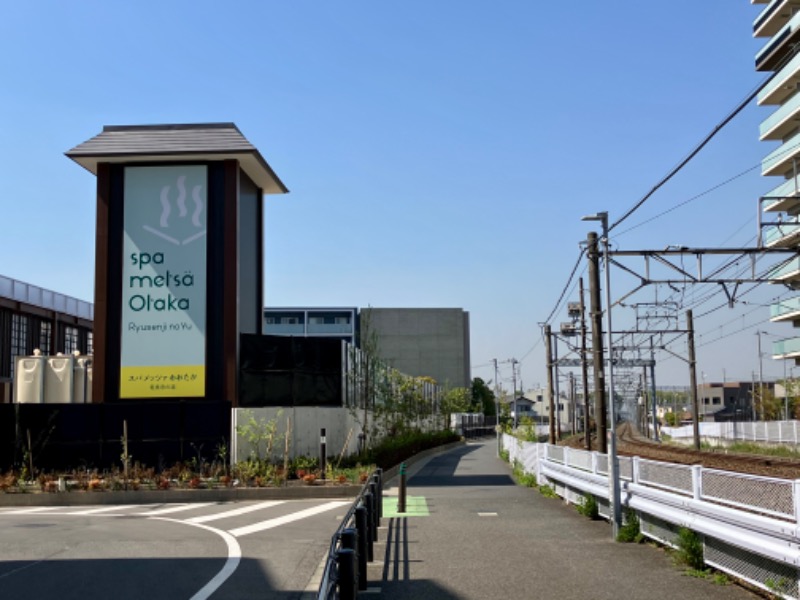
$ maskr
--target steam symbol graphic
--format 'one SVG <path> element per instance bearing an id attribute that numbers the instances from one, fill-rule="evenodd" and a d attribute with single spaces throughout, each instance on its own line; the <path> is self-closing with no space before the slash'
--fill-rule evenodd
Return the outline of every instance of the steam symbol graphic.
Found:
<path id="1" fill-rule="evenodd" d="M 170 185 L 166 185 L 161 188 L 160 199 L 162 210 L 159 222 L 160 230 L 148 225 L 142 226 L 145 230 L 176 245 L 186 245 L 206 235 L 206 231 L 200 221 L 200 216 L 204 209 L 204 204 L 200 194 L 202 189 L 202 185 L 195 185 L 192 189 L 192 200 L 194 204 L 194 210 L 191 216 L 191 223 L 198 231 L 183 240 L 179 240 L 162 230 L 170 229 L 170 218 L 172 214 L 172 206 L 169 200 Z M 187 196 L 185 182 L 186 176 L 182 175 L 177 178 L 176 185 L 178 192 L 178 196 L 175 202 L 178 209 L 178 218 L 185 219 L 188 214 L 186 203 Z"/>

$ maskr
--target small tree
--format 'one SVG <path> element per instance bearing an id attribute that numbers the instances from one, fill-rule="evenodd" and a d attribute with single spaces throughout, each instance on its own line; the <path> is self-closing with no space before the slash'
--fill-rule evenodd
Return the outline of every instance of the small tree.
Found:
<path id="1" fill-rule="evenodd" d="M 671 427 L 675 427 L 679 425 L 680 419 L 679 415 L 674 412 L 666 412 L 663 418 L 666 424 Z"/>
<path id="2" fill-rule="evenodd" d="M 495 416 L 496 412 L 496 399 L 494 393 L 481 378 L 477 377 L 472 380 L 471 391 L 473 410 L 476 412 L 481 412 L 487 416 Z"/>
<path id="3" fill-rule="evenodd" d="M 765 421 L 781 419 L 783 414 L 782 400 L 775 396 L 774 390 L 764 386 L 762 391 L 756 388 L 754 395 L 755 407 L 760 419 Z"/>
<path id="4" fill-rule="evenodd" d="M 446 391 L 442 399 L 441 408 L 441 412 L 444 419 L 444 427 L 450 429 L 450 415 L 456 413 L 470 412 L 473 397 L 469 389 L 461 387 L 457 387 Z"/>

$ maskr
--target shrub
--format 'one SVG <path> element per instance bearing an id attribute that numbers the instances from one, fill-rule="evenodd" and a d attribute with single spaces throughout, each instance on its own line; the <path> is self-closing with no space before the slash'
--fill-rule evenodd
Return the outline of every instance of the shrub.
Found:
<path id="1" fill-rule="evenodd" d="M 703 545 L 701 537 L 695 532 L 687 528 L 680 528 L 678 532 L 677 541 L 678 549 L 676 555 L 678 562 L 685 565 L 691 569 L 699 571 L 704 568 Z"/>
<path id="2" fill-rule="evenodd" d="M 599 510 L 597 502 L 595 498 L 592 494 L 585 494 L 580 503 L 576 508 L 578 513 L 591 519 L 594 520 L 598 519 L 599 515 Z"/>
<path id="3" fill-rule="evenodd" d="M 637 513 L 631 509 L 626 509 L 624 523 L 620 528 L 617 535 L 617 542 L 628 543 L 634 542 L 639 543 L 642 541 L 643 537 L 640 531 L 640 522 Z"/>
<path id="4" fill-rule="evenodd" d="M 409 431 L 404 433 L 384 439 L 374 447 L 359 455 L 348 459 L 353 464 L 374 464 L 383 469 L 388 469 L 423 451 L 460 440 L 458 435 L 449 431 L 443 431 L 428 433 L 416 431 Z"/>

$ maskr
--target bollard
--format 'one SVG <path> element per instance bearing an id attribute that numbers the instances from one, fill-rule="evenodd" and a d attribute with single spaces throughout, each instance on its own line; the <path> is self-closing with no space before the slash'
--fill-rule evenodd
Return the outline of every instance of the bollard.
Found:
<path id="1" fill-rule="evenodd" d="M 373 513 L 374 505 L 372 496 L 370 492 L 364 494 L 363 499 L 366 510 L 367 520 L 367 554 L 369 562 L 373 562 L 374 558 L 373 536 L 374 522 Z"/>
<path id="2" fill-rule="evenodd" d="M 367 588 L 367 560 L 368 562 L 367 547 L 368 530 L 367 521 L 367 508 L 361 504 L 355 510 L 355 520 L 357 535 L 357 542 L 358 580 L 358 587 L 359 591 L 365 591 Z"/>
<path id="3" fill-rule="evenodd" d="M 406 513 L 406 467 L 405 463 L 401 463 L 400 470 L 400 482 L 398 494 L 398 504 L 397 513 Z"/>
<path id="4" fill-rule="evenodd" d="M 337 570 L 337 583 L 339 590 L 339 600 L 354 600 L 357 594 L 356 587 L 355 558 L 355 553 L 352 549 L 342 548 L 336 552 Z"/>
<path id="5" fill-rule="evenodd" d="M 361 572 L 358 567 L 358 542 L 357 531 L 353 528 L 346 528 L 340 532 L 339 536 L 340 542 L 340 548 L 352 550 L 354 553 L 354 578 L 356 590 L 359 588 L 358 583 L 361 577 Z"/>
<path id="6" fill-rule="evenodd" d="M 321 427 L 320 434 L 320 463 L 321 479 L 324 480 L 326 479 L 327 462 L 326 451 L 326 429 Z"/>

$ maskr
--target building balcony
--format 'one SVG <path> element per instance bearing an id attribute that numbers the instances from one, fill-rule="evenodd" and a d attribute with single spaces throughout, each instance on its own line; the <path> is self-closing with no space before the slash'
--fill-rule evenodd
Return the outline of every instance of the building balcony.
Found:
<path id="1" fill-rule="evenodd" d="M 792 214 L 797 214 L 800 210 L 800 178 L 796 177 L 791 177 L 772 190 L 762 197 L 764 201 L 763 208 L 764 212 L 786 212 Z"/>
<path id="2" fill-rule="evenodd" d="M 771 322 L 775 322 L 792 321 L 800 319 L 800 297 L 796 297 L 791 299 L 785 300 L 771 305 L 770 310 L 771 314 L 770 319 Z"/>
<path id="3" fill-rule="evenodd" d="M 301 336 L 305 334 L 305 326 L 302 324 L 265 324 L 264 329 L 264 333 L 268 335 L 297 335 Z"/>
<path id="4" fill-rule="evenodd" d="M 795 257 L 781 263 L 768 274 L 768 278 L 773 283 L 783 283 L 800 282 L 800 258 Z"/>
<path id="5" fill-rule="evenodd" d="M 766 232 L 764 238 L 764 246 L 771 248 L 790 248 L 800 245 L 800 223 L 796 222 L 788 222 L 766 228 Z"/>
<path id="6" fill-rule="evenodd" d="M 787 65 L 783 67 L 757 95 L 757 101 L 758 105 L 778 105 L 783 103 L 790 95 L 794 94 L 800 81 L 800 54 L 797 54 Z"/>
<path id="7" fill-rule="evenodd" d="M 353 335 L 354 333 L 353 325 L 349 323 L 339 324 L 309 323 L 307 329 L 308 335 L 328 335 L 335 334 L 340 335 L 342 334 Z"/>
<path id="8" fill-rule="evenodd" d="M 800 125 L 800 94 L 796 94 L 785 103 L 762 122 L 759 129 L 761 141 L 768 140 L 780 140 L 790 133 Z"/>
<path id="9" fill-rule="evenodd" d="M 766 157 L 762 161 L 762 175 L 785 175 L 791 172 L 795 159 L 800 158 L 800 133 L 797 133 L 788 139 Z"/>
<path id="10" fill-rule="evenodd" d="M 772 0 L 761 12 L 755 20 L 753 24 L 753 36 L 760 37 L 773 36 L 788 22 L 792 15 L 792 8 L 800 5 L 800 0 Z"/>
<path id="11" fill-rule="evenodd" d="M 772 359 L 781 359 L 800 358 L 800 338 L 791 338 L 773 342 L 772 353 Z"/>
<path id="12" fill-rule="evenodd" d="M 755 63 L 757 71 L 773 71 L 780 68 L 781 64 L 792 51 L 793 46 L 800 40 L 800 13 L 797 13 L 782 27 L 773 36 L 756 56 Z"/>

